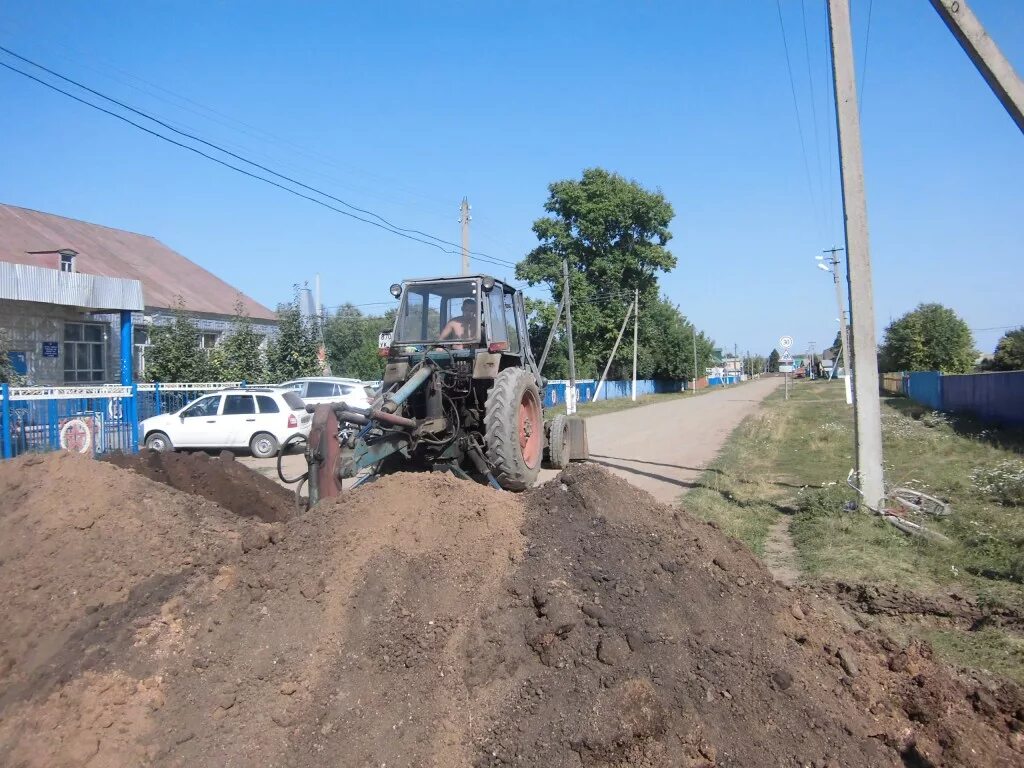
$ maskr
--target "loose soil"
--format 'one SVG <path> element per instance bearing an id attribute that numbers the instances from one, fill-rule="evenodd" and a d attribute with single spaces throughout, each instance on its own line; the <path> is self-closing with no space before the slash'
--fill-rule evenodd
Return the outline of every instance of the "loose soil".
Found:
<path id="1" fill-rule="evenodd" d="M 214 457 L 202 451 L 189 453 L 171 452 L 164 453 L 146 450 L 136 454 L 110 454 L 103 459 L 123 468 L 130 469 L 150 479 L 215 502 L 239 515 L 257 517 L 266 522 L 275 522 L 284 520 L 294 513 L 296 506 L 294 494 L 272 480 L 235 461 L 234 455 L 227 450 Z"/>
<path id="2" fill-rule="evenodd" d="M 668 767 L 699 766 L 1019 766 L 1024 760 L 1024 694 L 1010 684 L 967 679 L 937 663 L 922 643 L 901 646 L 849 625 L 834 598 L 778 585 L 753 554 L 712 526 L 662 504 L 595 466 L 573 465 L 552 482 L 517 497 L 445 475 L 392 475 L 281 523 L 268 525 L 111 465 L 57 453 L 0 464 L 0 579 L 6 588 L 0 601 L 0 765 L 35 766 L 537 766 Z"/>

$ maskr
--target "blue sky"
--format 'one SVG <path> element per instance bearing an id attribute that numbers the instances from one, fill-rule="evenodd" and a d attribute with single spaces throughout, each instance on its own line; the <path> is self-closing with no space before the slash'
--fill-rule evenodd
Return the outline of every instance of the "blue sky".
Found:
<path id="1" fill-rule="evenodd" d="M 832 341 L 836 315 L 830 277 L 814 268 L 814 254 L 843 240 L 822 0 L 780 0 L 806 154 L 802 148 L 775 1 L 692 2 L 340 3 L 43 3 L 7 0 L 0 21 L 0 44 L 404 226 L 458 241 L 458 203 L 465 194 L 473 205 L 472 248 L 513 262 L 536 244 L 529 225 L 541 214 L 548 183 L 599 165 L 663 191 L 676 210 L 671 247 L 680 265 L 661 280 L 665 293 L 722 345 L 766 353 L 783 333 L 794 336 L 796 350 Z M 878 329 L 924 300 L 953 306 L 974 329 L 1023 324 L 1024 140 L 926 0 L 853 0 Z M 0 71 L 0 201 L 153 235 L 269 306 L 289 297 L 291 284 L 321 275 L 325 305 L 386 301 L 388 284 L 403 277 L 456 272 L 459 258 L 381 232 L 197 158 L 6 71 Z M 1024 70 L 1024 4 L 1016 0 L 974 0 L 972 6 L 1019 72 Z M 978 331 L 975 343 L 989 352 L 1002 331 Z"/>

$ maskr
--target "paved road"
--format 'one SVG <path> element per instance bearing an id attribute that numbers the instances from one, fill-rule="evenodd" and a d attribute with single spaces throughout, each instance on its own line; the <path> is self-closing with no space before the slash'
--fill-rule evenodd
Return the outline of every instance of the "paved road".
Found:
<path id="1" fill-rule="evenodd" d="M 781 378 L 766 378 L 687 399 L 682 398 L 587 418 L 588 438 L 592 461 L 608 468 L 664 503 L 675 503 L 681 494 L 693 486 L 695 480 L 715 457 L 734 428 L 746 417 L 758 409 L 762 400 L 782 383 Z M 545 472 L 542 480 L 554 474 Z"/>
<path id="2" fill-rule="evenodd" d="M 687 399 L 682 398 L 587 418 L 588 438 L 592 461 L 608 468 L 665 503 L 675 503 L 681 494 L 693 486 L 695 480 L 715 457 L 734 428 L 747 416 L 757 410 L 762 400 L 782 383 L 782 379 L 770 377 Z M 276 460 L 263 460 L 239 457 L 247 465 L 276 480 Z M 286 473 L 296 475 L 304 470 L 305 463 L 301 455 L 287 456 L 285 462 Z M 557 472 L 544 470 L 539 479 L 542 483 L 554 476 Z"/>

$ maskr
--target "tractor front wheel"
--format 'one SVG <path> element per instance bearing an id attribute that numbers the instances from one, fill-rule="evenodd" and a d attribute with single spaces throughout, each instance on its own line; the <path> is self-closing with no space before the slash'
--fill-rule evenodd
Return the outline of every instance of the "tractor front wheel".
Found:
<path id="1" fill-rule="evenodd" d="M 533 485 L 540 469 L 544 446 L 544 429 L 540 395 L 535 379 L 527 370 L 520 368 L 507 368 L 499 373 L 487 396 L 484 422 L 487 457 L 494 469 L 495 478 L 500 486 L 506 490 L 521 491 Z"/>

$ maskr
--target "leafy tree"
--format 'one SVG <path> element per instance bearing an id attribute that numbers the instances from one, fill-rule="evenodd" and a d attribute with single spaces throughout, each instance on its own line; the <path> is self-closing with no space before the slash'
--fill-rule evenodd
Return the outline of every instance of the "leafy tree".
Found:
<path id="1" fill-rule="evenodd" d="M 302 317 L 297 300 L 287 304 L 280 305 L 278 309 L 278 335 L 268 343 L 267 354 L 268 377 L 270 381 L 279 383 L 293 378 L 319 375 L 322 369 L 318 354 L 320 344 L 317 329 Z"/>
<path id="2" fill-rule="evenodd" d="M 777 349 L 773 349 L 770 354 L 767 361 L 768 367 L 768 371 L 774 373 L 778 373 L 781 356 Z"/>
<path id="3" fill-rule="evenodd" d="M 368 380 L 382 379 L 385 362 L 379 355 L 378 340 L 380 333 L 393 328 L 396 310 L 390 310 L 383 316 L 367 316 L 350 303 L 339 308 L 335 316 L 328 321 L 324 330 L 324 335 L 327 357 L 333 372 L 337 375 Z"/>
<path id="4" fill-rule="evenodd" d="M 179 301 L 173 322 L 167 325 L 153 326 L 150 330 L 150 346 L 146 353 L 145 377 L 150 381 L 163 382 L 200 382 L 220 379 L 220 372 L 201 348 L 199 331 L 194 321 L 186 313 L 183 303 Z"/>
<path id="5" fill-rule="evenodd" d="M 15 372 L 14 366 L 9 354 L 11 350 L 7 333 L 4 329 L 0 329 L 0 384 L 5 384 L 18 385 L 23 384 L 22 377 Z"/>
<path id="6" fill-rule="evenodd" d="M 923 304 L 892 323 L 885 330 L 884 341 L 880 351 L 880 367 L 886 371 L 908 371 L 935 370 L 951 373 L 966 373 L 973 369 L 976 354 L 973 345 L 973 339 L 967 324 L 952 310 L 936 303 Z"/>
<path id="7" fill-rule="evenodd" d="M 659 301 L 656 273 L 669 271 L 676 266 L 676 259 L 665 246 L 671 237 L 668 226 L 674 216 L 672 207 L 660 192 L 647 191 L 637 183 L 599 168 L 585 169 L 581 180 L 567 180 L 551 183 L 545 209 L 550 215 L 534 221 L 533 229 L 540 243 L 517 265 L 516 275 L 531 285 L 550 284 L 555 301 L 562 298 L 562 261 L 568 260 L 572 298 L 577 373 L 581 378 L 599 375 L 601 366 L 610 352 L 635 288 L 640 291 L 641 315 Z M 531 339 L 541 336 L 548 311 L 534 306 Z M 653 356 L 644 366 L 651 371 L 657 368 Z"/>
<path id="8" fill-rule="evenodd" d="M 1004 371 L 1024 369 L 1024 327 L 1020 327 L 1003 335 L 997 344 L 992 362 L 992 369 Z"/>
<path id="9" fill-rule="evenodd" d="M 235 315 L 231 332 L 220 345 L 210 351 L 210 367 L 220 373 L 219 380 L 232 381 L 244 381 L 248 383 L 259 383 L 267 381 L 267 367 L 262 346 L 264 337 L 256 331 L 240 300 L 235 304 Z"/>

